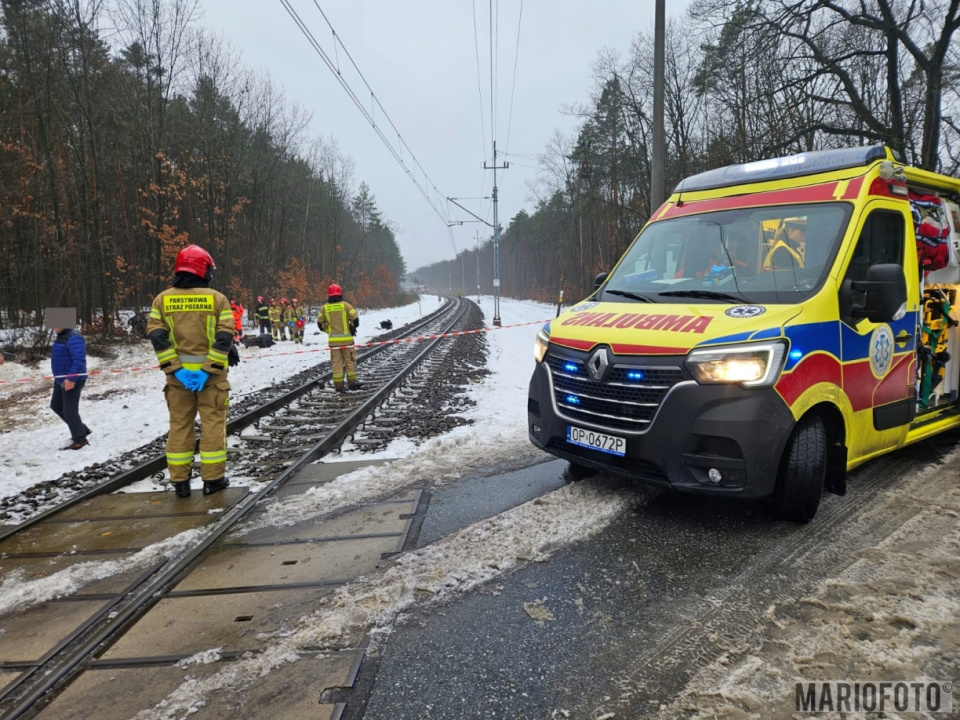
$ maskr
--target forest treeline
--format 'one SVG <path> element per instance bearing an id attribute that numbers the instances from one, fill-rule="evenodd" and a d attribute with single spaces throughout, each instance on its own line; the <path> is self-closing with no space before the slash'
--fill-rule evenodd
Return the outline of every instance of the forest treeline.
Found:
<path id="1" fill-rule="evenodd" d="M 296 296 L 303 302 L 325 301 L 327 284 L 335 279 L 348 288 L 351 300 L 364 307 L 397 302 L 404 264 L 391 224 L 382 217 L 367 185 L 354 186 L 352 161 L 331 141 L 308 136 L 309 115 L 285 98 L 267 76 L 245 70 L 236 51 L 199 27 L 197 0 L 1 0 L 0 51 L 0 328 L 46 306 L 75 306 L 87 325 L 110 333 L 118 326 L 119 308 L 148 305 L 153 294 L 169 285 L 175 253 L 191 241 L 208 249 L 218 263 L 214 286 L 248 306 L 258 294 Z"/>
<path id="2" fill-rule="evenodd" d="M 955 36 L 960 23 L 960 0 L 743 0 L 695 0 L 684 17 L 668 22 L 666 31 L 665 84 L 666 184 L 668 193 L 683 177 L 716 167 L 812 150 L 882 143 L 894 148 L 912 165 L 953 175 L 960 169 L 960 51 Z M 603 51 L 595 63 L 589 101 L 565 109 L 580 119 L 578 130 L 569 136 L 557 132 L 538 159 L 540 173 L 530 190 L 535 205 L 531 212 L 520 211 L 502 232 L 500 251 L 501 293 L 554 303 L 561 288 L 570 302 L 589 294 L 596 274 L 610 269 L 650 216 L 653 84 L 653 34 L 638 33 L 628 49 Z M 429 285 L 475 293 L 478 252 L 483 293 L 492 292 L 492 244 L 490 240 L 451 261 L 418 268 L 413 274 Z"/>

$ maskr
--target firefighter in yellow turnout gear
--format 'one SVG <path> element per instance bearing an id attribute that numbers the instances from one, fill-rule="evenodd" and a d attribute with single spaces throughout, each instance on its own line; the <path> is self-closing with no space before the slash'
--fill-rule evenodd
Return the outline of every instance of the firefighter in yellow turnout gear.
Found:
<path id="1" fill-rule="evenodd" d="M 282 308 L 278 306 L 273 298 L 270 298 L 269 303 L 268 315 L 272 329 L 273 340 L 278 342 L 281 338 Z"/>
<path id="2" fill-rule="evenodd" d="M 289 311 L 293 325 L 290 330 L 293 332 L 293 339 L 295 343 L 303 343 L 306 314 L 304 308 L 298 304 L 298 299 L 293 297 Z"/>
<path id="3" fill-rule="evenodd" d="M 209 253 L 193 244 L 181 250 L 176 259 L 173 286 L 157 295 L 151 309 L 147 329 L 161 368 L 167 377 L 164 389 L 170 420 L 166 454 L 170 476 L 179 498 L 190 496 L 190 476 L 196 442 L 194 424 L 198 411 L 201 419 L 200 454 L 204 496 L 228 487 L 230 481 L 225 477 L 226 457 L 226 428 L 229 399 L 228 367 L 240 361 L 233 342 L 234 322 L 228 299 L 221 293 L 208 287 L 215 266 Z"/>
<path id="4" fill-rule="evenodd" d="M 294 340 L 293 329 L 290 325 L 293 317 L 291 313 L 289 304 L 287 298 L 281 298 L 280 302 L 281 306 L 281 312 L 279 330 L 281 340 Z"/>
<path id="5" fill-rule="evenodd" d="M 329 335 L 328 342 L 331 355 L 332 372 L 335 389 L 339 392 L 344 392 L 344 377 L 349 388 L 354 389 L 360 387 L 356 371 L 356 353 L 353 336 L 359 324 L 358 314 L 353 306 L 343 301 L 341 286 L 332 283 L 328 290 L 328 301 L 321 309 L 317 319 L 318 328 Z"/>

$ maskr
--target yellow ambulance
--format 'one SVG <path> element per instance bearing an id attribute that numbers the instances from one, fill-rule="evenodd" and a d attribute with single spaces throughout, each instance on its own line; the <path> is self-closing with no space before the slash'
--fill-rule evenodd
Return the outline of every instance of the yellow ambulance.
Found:
<path id="1" fill-rule="evenodd" d="M 960 424 L 958 332 L 953 307 L 960 280 L 960 180 L 905 166 L 888 147 L 870 146 L 815 152 L 720 168 L 684 179 L 654 215 L 610 273 L 598 275 L 595 293 L 543 327 L 535 342 L 536 365 L 529 387 L 527 429 L 535 446 L 570 462 L 574 478 L 603 470 L 683 491 L 767 500 L 775 516 L 804 523 L 814 517 L 823 490 L 844 495 L 846 472 L 867 460 Z"/>

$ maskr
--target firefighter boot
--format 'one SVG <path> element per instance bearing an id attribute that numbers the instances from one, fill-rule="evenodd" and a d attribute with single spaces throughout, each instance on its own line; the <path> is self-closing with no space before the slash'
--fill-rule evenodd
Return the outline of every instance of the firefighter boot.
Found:
<path id="1" fill-rule="evenodd" d="M 203 495 L 205 496 L 210 495 L 225 489 L 229 486 L 229 480 L 225 477 L 218 480 L 210 482 L 205 481 L 203 487 Z"/>
<path id="2" fill-rule="evenodd" d="M 364 385 L 360 382 L 358 381 L 353 381 L 348 384 L 348 388 L 351 390 L 355 390 L 360 388 Z"/>
<path id="3" fill-rule="evenodd" d="M 176 492 L 178 498 L 187 498 L 191 496 L 190 480 L 179 482 L 174 483 L 175 488 Z"/>

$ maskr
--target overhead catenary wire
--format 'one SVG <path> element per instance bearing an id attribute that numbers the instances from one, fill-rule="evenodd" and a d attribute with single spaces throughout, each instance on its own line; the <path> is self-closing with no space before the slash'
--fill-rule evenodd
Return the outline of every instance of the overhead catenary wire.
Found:
<path id="1" fill-rule="evenodd" d="M 509 150 L 510 135 L 512 126 L 512 117 L 515 91 L 518 60 L 523 9 L 523 0 L 521 0 L 518 21 L 515 52 L 515 61 L 514 65 L 512 83 L 510 105 L 508 119 L 508 128 L 505 147 L 505 155 Z"/>
<path id="2" fill-rule="evenodd" d="M 490 44 L 490 86 L 491 90 L 490 97 L 491 137 L 495 142 L 496 136 L 496 117 L 495 102 L 497 94 L 497 87 L 495 83 L 495 76 L 494 69 L 495 61 L 494 38 L 495 34 L 494 15 L 494 0 L 489 0 Z M 496 164 L 496 157 L 493 157 L 493 163 Z"/>
<path id="3" fill-rule="evenodd" d="M 445 196 L 427 174 L 389 115 L 317 1 L 313 0 L 314 4 L 331 31 L 337 60 L 333 60 L 320 44 L 303 19 L 292 6 L 290 0 L 279 0 L 301 32 L 370 125 L 388 150 L 417 188 L 447 229 L 455 255 L 457 250 L 450 224 L 449 214 L 444 214 L 439 207 L 445 207 Z M 343 75 L 339 67 L 339 53 L 337 46 L 342 50 L 361 79 L 370 96 L 370 106 L 369 110 Z M 377 107 L 380 113 L 398 138 L 397 147 L 388 139 L 374 114 Z M 403 155 L 404 148 L 411 161 L 409 167 Z M 418 169 L 424 180 L 424 185 L 417 178 Z"/>
<path id="4" fill-rule="evenodd" d="M 481 143 L 483 150 L 483 155 L 485 158 L 486 135 L 484 119 L 482 91 L 480 75 L 480 69 L 479 46 L 476 16 L 476 0 L 472 0 L 472 16 L 474 32 L 477 73 L 477 83 L 480 106 L 481 138 Z"/>

